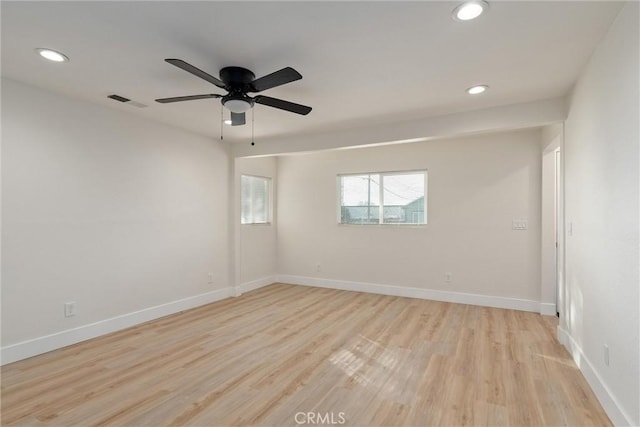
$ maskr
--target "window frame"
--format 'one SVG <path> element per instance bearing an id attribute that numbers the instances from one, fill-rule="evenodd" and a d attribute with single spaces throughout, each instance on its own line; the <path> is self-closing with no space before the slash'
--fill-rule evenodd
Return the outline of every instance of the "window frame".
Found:
<path id="1" fill-rule="evenodd" d="M 402 170 L 382 171 L 374 171 L 345 173 L 337 174 L 336 180 L 337 186 L 337 221 L 339 226 L 374 226 L 425 227 L 428 223 L 427 206 L 428 208 L 428 169 L 423 169 Z M 384 176 L 413 175 L 418 173 L 422 173 L 424 177 L 424 223 L 394 223 L 384 222 Z M 378 223 L 348 223 L 342 222 L 342 178 L 352 176 L 360 176 L 363 175 L 380 175 L 379 192 Z"/>
<path id="2" fill-rule="evenodd" d="M 248 174 L 240 174 L 240 184 L 239 188 L 240 192 L 240 196 L 239 200 L 240 204 L 239 211 L 240 209 L 240 225 L 271 225 L 273 216 L 273 180 L 271 177 L 258 175 Z M 243 177 L 262 179 L 267 182 L 267 201 L 266 216 L 266 220 L 263 222 L 256 222 L 255 220 L 248 222 L 243 222 L 243 215 L 242 196 L 243 190 L 242 185 Z M 254 219 L 253 208 L 251 210 L 252 215 L 252 219 Z M 251 199 L 253 205 L 253 196 Z"/>

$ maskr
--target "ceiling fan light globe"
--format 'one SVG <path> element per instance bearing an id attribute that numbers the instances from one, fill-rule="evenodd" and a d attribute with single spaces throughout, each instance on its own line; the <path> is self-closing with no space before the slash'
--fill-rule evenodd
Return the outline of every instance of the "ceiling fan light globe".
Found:
<path id="1" fill-rule="evenodd" d="M 251 109 L 251 104 L 247 101 L 236 99 L 232 99 L 225 101 L 224 106 L 234 113 L 243 113 Z"/>

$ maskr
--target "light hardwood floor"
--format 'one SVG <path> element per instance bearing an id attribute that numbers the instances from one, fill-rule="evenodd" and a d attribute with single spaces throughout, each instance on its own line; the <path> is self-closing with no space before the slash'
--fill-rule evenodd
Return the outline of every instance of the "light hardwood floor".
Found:
<path id="1" fill-rule="evenodd" d="M 525 312 L 281 284 L 276 284 L 245 294 L 2 367 L 2 425 L 118 425 L 143 426 L 184 425 L 213 426 L 249 425 L 292 426 L 297 422 L 321 421 L 326 425 L 395 426 L 532 425 L 612 425 L 567 352 L 554 340 L 556 319 Z"/>

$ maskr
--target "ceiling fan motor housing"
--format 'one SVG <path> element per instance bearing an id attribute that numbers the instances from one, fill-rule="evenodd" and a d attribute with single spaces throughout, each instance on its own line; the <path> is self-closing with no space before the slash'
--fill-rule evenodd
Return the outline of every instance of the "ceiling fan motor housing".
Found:
<path id="1" fill-rule="evenodd" d="M 222 104 L 234 113 L 242 113 L 247 111 L 253 107 L 254 103 L 253 99 L 246 94 L 251 90 L 250 84 L 255 78 L 254 73 L 247 69 L 240 67 L 231 66 L 220 69 L 220 79 L 226 84 L 225 88 L 229 93 L 221 98 Z"/>
<path id="2" fill-rule="evenodd" d="M 249 90 L 249 84 L 256 78 L 253 72 L 247 69 L 240 67 L 232 66 L 228 66 L 230 67 L 225 67 L 220 70 L 220 79 L 228 86 L 232 89 L 238 88 L 239 89 L 246 89 L 245 92 Z"/>

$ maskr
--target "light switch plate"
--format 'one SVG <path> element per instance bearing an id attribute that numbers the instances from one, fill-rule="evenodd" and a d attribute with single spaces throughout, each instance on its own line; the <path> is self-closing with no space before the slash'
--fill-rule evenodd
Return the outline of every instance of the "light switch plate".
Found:
<path id="1" fill-rule="evenodd" d="M 526 220 L 513 220 L 512 223 L 512 229 L 515 230 L 527 230 L 528 228 L 528 221 Z"/>
<path id="2" fill-rule="evenodd" d="M 76 315 L 76 302 L 67 302 L 65 303 L 64 304 L 64 311 L 65 317 L 72 317 Z"/>

